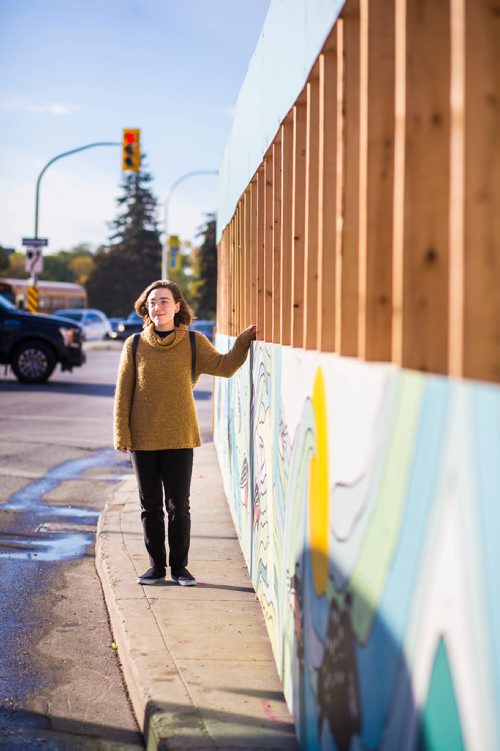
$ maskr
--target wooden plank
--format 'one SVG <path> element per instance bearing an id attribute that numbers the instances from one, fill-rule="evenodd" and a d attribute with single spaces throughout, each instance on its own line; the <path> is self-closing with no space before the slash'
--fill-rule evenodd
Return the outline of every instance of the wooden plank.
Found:
<path id="1" fill-rule="evenodd" d="M 237 306 L 237 333 L 239 334 L 242 330 L 242 312 L 243 308 L 242 299 L 242 265 L 243 239 L 242 234 L 243 220 L 243 211 L 242 200 L 240 199 L 237 208 L 237 240 L 238 238 L 237 249 L 236 276 Z"/>
<path id="2" fill-rule="evenodd" d="M 335 227 L 336 205 L 337 134 L 337 29 L 332 35 L 332 42 L 329 49 L 320 56 L 319 65 L 319 129 L 318 160 L 319 164 L 318 181 L 318 288 L 317 311 L 317 348 L 322 351 L 333 351 L 335 347 L 335 266 L 336 232 Z"/>
<path id="3" fill-rule="evenodd" d="M 360 114 L 359 223 L 359 297 L 358 320 L 358 355 L 367 360 L 390 360 L 392 352 L 392 250 L 393 242 L 394 152 L 395 22 L 393 3 L 377 3 L 361 0 L 360 9 Z"/>
<path id="4" fill-rule="evenodd" d="M 273 302 L 272 292 L 273 256 L 274 251 L 273 244 L 273 171 L 272 146 L 264 158 L 263 169 L 264 167 L 264 299 L 263 303 L 264 311 L 264 337 L 266 341 L 272 341 L 272 324 Z"/>
<path id="5" fill-rule="evenodd" d="M 465 13 L 464 0 L 450 0 L 450 42 L 451 56 L 450 79 L 450 177 L 449 297 L 448 324 L 449 328 L 448 341 L 448 373 L 455 377 L 463 377 L 464 353 L 464 232 L 464 165 L 465 143 L 464 122 L 465 112 Z"/>
<path id="6" fill-rule="evenodd" d="M 280 342 L 281 320 L 281 297 L 280 293 L 282 248 L 281 247 L 281 192 L 282 188 L 281 167 L 281 161 L 282 147 L 279 133 L 273 144 L 272 151 L 273 173 L 273 192 L 272 201 L 273 213 L 272 217 L 273 227 L 272 245 L 273 249 L 272 280 L 272 299 L 273 303 L 272 316 L 272 325 L 271 340 L 275 343 Z"/>
<path id="7" fill-rule="evenodd" d="M 348 356 L 356 356 L 358 349 L 358 304 L 359 272 L 358 259 L 359 219 L 359 59 L 360 55 L 359 42 L 360 27 L 359 22 L 359 10 L 357 1 L 346 4 L 343 14 L 344 24 L 344 94 L 343 107 L 344 119 L 343 130 L 344 152 L 344 179 L 343 216 L 341 250 L 342 255 L 341 274 L 341 289 L 340 354 Z"/>
<path id="8" fill-rule="evenodd" d="M 292 275 L 291 283 L 292 293 L 291 328 L 291 343 L 293 347 L 303 347 L 304 311 L 304 245 L 305 223 L 305 186 L 306 122 L 306 103 L 303 91 L 293 109 L 293 170 L 292 203 Z"/>
<path id="9" fill-rule="evenodd" d="M 401 366 L 403 358 L 402 352 L 403 346 L 403 300 L 404 236 L 404 199 L 405 177 L 405 144 L 406 122 L 406 2 L 397 2 L 395 6 L 395 115 L 393 217 L 393 245 L 392 264 L 393 268 L 392 291 L 393 310 L 391 331 L 392 335 L 392 361 Z"/>
<path id="10" fill-rule="evenodd" d="M 403 236 L 403 284 L 402 365 L 408 368 L 441 373 L 447 373 L 448 326 L 450 156 L 450 16 L 448 4 L 427 0 L 408 0 L 406 23 L 406 117 L 405 122 Z"/>
<path id="11" fill-rule="evenodd" d="M 257 248 L 256 271 L 256 289 L 257 293 L 256 306 L 256 323 L 261 339 L 265 340 L 264 299 L 265 287 L 264 246 L 265 230 L 264 215 L 265 183 L 264 168 L 262 164 L 257 171 L 257 186 L 256 191 L 257 195 L 256 218 Z"/>
<path id="12" fill-rule="evenodd" d="M 281 299 L 281 321 L 280 342 L 284 345 L 291 345 L 291 320 L 292 316 L 291 287 L 292 247 L 293 184 L 293 113 L 290 113 L 284 121 L 281 127 L 281 275 L 280 279 Z"/>
<path id="13" fill-rule="evenodd" d="M 500 118 L 499 112 L 500 92 L 500 17 L 497 4 L 481 0 L 465 0 L 465 222 L 464 245 L 465 310 L 464 329 L 464 376 L 498 383 L 500 379 Z"/>
<path id="14" fill-rule="evenodd" d="M 237 331 L 236 308 L 237 307 L 236 294 L 236 269 L 237 247 L 237 236 L 236 219 L 234 214 L 231 223 L 231 235 L 232 239 L 231 246 L 231 335 L 236 337 Z"/>
<path id="15" fill-rule="evenodd" d="M 251 321 L 257 326 L 257 179 L 255 176 L 250 184 L 251 192 L 251 243 L 250 274 L 251 310 Z M 258 338 L 260 338 L 261 332 L 257 331 Z"/>
<path id="16" fill-rule="evenodd" d="M 345 87 L 344 74 L 344 21 L 340 17 L 336 23 L 337 33 L 337 67 L 336 130 L 337 143 L 336 150 L 336 187 L 335 210 L 335 315 L 334 323 L 335 327 L 335 351 L 339 353 L 341 346 L 342 320 L 343 313 L 342 294 L 343 255 L 344 193 L 345 169 L 344 160 L 344 131 L 345 127 L 344 108 L 344 91 Z"/>
<path id="17" fill-rule="evenodd" d="M 224 333 L 223 315 L 224 295 L 224 286 L 223 282 L 224 278 L 224 261 L 225 229 L 221 237 L 219 244 L 217 247 L 217 292 L 216 315 L 216 322 L 217 332 Z"/>
<path id="18" fill-rule="evenodd" d="M 319 77 L 313 73 L 306 87 L 307 96 L 306 115 L 306 145 L 305 200 L 304 251 L 305 256 L 303 324 L 304 337 L 303 346 L 307 349 L 314 349 L 317 345 L 317 308 L 318 286 L 318 192 L 319 170 Z"/>
<path id="19" fill-rule="evenodd" d="M 233 244 L 233 221 L 231 220 L 228 227 L 228 253 L 227 276 L 228 311 L 228 335 L 233 336 L 233 319 L 232 315 L 233 301 L 232 277 L 233 279 L 233 254 L 232 250 Z"/>
<path id="20" fill-rule="evenodd" d="M 243 197 L 243 220 L 244 224 L 243 233 L 243 273 L 242 277 L 243 297 L 243 328 L 246 328 L 250 325 L 249 320 L 249 261 L 250 251 L 249 247 L 250 217 L 249 207 L 250 201 L 250 192 L 248 186 Z"/>

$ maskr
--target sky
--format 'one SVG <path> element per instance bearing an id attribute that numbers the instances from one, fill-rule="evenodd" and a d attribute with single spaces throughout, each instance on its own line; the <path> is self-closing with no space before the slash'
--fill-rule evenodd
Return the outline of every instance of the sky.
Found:
<path id="1" fill-rule="evenodd" d="M 98 141 L 121 142 L 123 128 L 141 128 L 141 149 L 147 154 L 146 167 L 153 177 L 152 190 L 158 201 L 159 227 L 163 227 L 164 207 L 168 195 L 168 231 L 193 243 L 207 213 L 217 209 L 217 175 L 199 175 L 184 180 L 171 192 L 174 182 L 189 171 L 218 170 L 231 128 L 237 98 L 264 24 L 271 0 L 75 0 L 0 0 L 0 245 L 22 251 L 22 237 L 34 237 L 35 191 L 37 176 L 48 161 L 58 154 Z M 108 222 L 116 218 L 121 179 L 121 146 L 93 148 L 64 158 L 49 167 L 41 181 L 38 236 L 49 238 L 48 252 L 55 252 L 86 242 L 95 247 L 109 240 Z"/>

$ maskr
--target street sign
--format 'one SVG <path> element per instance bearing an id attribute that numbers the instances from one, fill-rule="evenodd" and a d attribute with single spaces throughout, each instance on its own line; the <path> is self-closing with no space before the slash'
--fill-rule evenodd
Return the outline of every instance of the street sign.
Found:
<path id="1" fill-rule="evenodd" d="M 168 239 L 169 253 L 169 268 L 173 270 L 177 268 L 178 264 L 178 260 L 180 247 L 180 240 L 178 236 L 174 235 L 170 235 Z"/>
<path id="2" fill-rule="evenodd" d="M 22 238 L 22 246 L 37 247 L 46 247 L 48 244 L 48 238 Z"/>
<path id="3" fill-rule="evenodd" d="M 26 248 L 25 259 L 25 270 L 31 274 L 37 273 L 41 273 L 43 270 L 43 258 L 42 249 L 37 247 Z"/>

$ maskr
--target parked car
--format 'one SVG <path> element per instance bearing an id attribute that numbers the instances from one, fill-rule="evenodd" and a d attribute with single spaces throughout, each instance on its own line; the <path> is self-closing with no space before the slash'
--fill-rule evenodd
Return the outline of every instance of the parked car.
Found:
<path id="1" fill-rule="evenodd" d="M 196 319 L 191 323 L 189 328 L 192 330 L 201 332 L 208 338 L 210 342 L 214 342 L 216 322 L 209 320 L 200 320 Z"/>
<path id="2" fill-rule="evenodd" d="M 51 315 L 33 314 L 18 309 L 0 294 L 0 363 L 10 365 L 18 380 L 25 383 L 41 383 L 48 380 L 59 362 L 63 372 L 82 365 L 85 361 L 85 354 L 82 350 L 82 330 L 80 326 L 68 320 Z"/>
<path id="3" fill-rule="evenodd" d="M 101 310 L 90 308 L 83 308 L 81 309 L 59 309 L 53 314 L 69 319 L 78 323 L 83 328 L 84 341 L 100 340 L 108 338 L 113 338 L 113 332 L 112 327 L 106 315 Z"/>
<path id="4" fill-rule="evenodd" d="M 130 335 L 141 332 L 143 328 L 143 319 L 133 310 L 128 317 L 124 319 L 117 325 L 116 334 L 117 339 L 123 340 L 129 337 Z"/>
<path id="5" fill-rule="evenodd" d="M 123 317 L 109 317 L 108 319 L 111 325 L 112 329 L 112 338 L 117 338 L 118 325 L 123 321 Z"/>

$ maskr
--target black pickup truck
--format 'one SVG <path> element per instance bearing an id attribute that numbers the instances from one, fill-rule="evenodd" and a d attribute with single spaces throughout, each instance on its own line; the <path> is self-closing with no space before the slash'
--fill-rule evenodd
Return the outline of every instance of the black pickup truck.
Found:
<path id="1" fill-rule="evenodd" d="M 28 313 L 18 309 L 0 294 L 0 363 L 11 366 L 18 380 L 27 383 L 41 383 L 47 381 L 59 361 L 63 371 L 82 365 L 85 361 L 85 354 L 82 349 L 82 332 L 80 327 L 66 319 L 55 316 Z"/>

